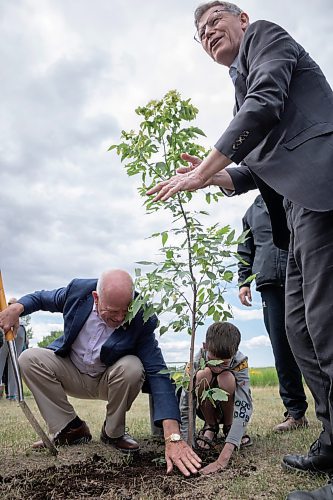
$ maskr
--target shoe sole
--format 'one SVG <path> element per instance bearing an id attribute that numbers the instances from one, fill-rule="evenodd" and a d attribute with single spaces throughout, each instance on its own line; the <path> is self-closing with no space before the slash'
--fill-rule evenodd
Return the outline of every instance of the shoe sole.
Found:
<path id="1" fill-rule="evenodd" d="M 110 446 L 118 451 L 119 451 L 125 454 L 134 454 L 139 452 L 140 450 L 140 446 L 139 448 L 131 449 L 125 449 L 117 447 L 115 444 L 111 443 L 106 439 L 104 439 L 101 435 L 100 440 L 104 445 Z"/>
<path id="2" fill-rule="evenodd" d="M 317 475 L 321 475 L 321 476 L 329 474 L 327 475 L 329 475 L 333 473 L 333 468 L 331 471 L 323 472 L 325 471 L 313 470 L 305 470 L 290 466 L 290 465 L 282 461 L 281 464 L 282 467 L 285 471 L 293 473 L 297 473 L 302 475 L 306 474 Z"/>
<path id="3" fill-rule="evenodd" d="M 127 450 L 114 446 L 114 447 L 116 450 L 128 455 L 134 454 L 139 452 L 140 450 L 140 448 L 135 449 L 131 449 Z"/>
<path id="4" fill-rule="evenodd" d="M 277 428 L 273 428 L 273 432 L 278 433 L 294 432 L 293 431 L 308 429 L 309 425 L 299 425 L 297 426 L 288 428 L 278 429 Z"/>

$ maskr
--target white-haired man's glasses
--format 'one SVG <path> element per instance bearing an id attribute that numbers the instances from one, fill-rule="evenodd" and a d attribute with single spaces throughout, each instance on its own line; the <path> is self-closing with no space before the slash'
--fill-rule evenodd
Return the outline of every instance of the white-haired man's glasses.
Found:
<path id="1" fill-rule="evenodd" d="M 232 8 L 226 8 L 222 9 L 218 9 L 212 12 L 208 18 L 205 24 L 198 28 L 197 32 L 195 33 L 194 38 L 198 43 L 202 44 L 206 42 L 206 37 L 207 27 L 212 28 L 216 27 L 219 22 L 224 19 L 226 13 L 231 13 L 239 15 L 242 11 L 240 9 Z"/>

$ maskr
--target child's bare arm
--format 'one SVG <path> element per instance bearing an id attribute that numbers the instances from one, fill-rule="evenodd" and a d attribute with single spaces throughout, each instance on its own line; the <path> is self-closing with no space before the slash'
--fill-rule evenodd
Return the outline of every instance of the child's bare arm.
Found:
<path id="1" fill-rule="evenodd" d="M 206 466 L 200 470 L 200 474 L 206 475 L 218 472 L 224 469 L 228 466 L 230 459 L 235 448 L 235 446 L 234 445 L 230 443 L 226 443 L 223 448 L 217 460 Z"/>

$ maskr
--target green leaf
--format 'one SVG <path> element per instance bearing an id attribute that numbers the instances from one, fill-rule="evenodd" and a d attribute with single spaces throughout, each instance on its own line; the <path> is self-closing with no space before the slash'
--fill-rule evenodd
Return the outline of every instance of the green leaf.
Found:
<path id="1" fill-rule="evenodd" d="M 166 374 L 170 375 L 171 371 L 170 369 L 163 369 L 158 372 L 160 374 Z"/>
<path id="2" fill-rule="evenodd" d="M 191 127 L 193 131 L 194 132 L 199 135 L 203 135 L 202 136 L 206 137 L 206 134 L 200 129 L 196 127 Z"/>
<path id="3" fill-rule="evenodd" d="M 205 360 L 202 356 L 199 361 L 199 366 L 202 371 L 205 368 L 206 364 Z"/>
<path id="4" fill-rule="evenodd" d="M 162 245 L 165 246 L 166 241 L 167 243 L 168 238 L 168 234 L 166 231 L 162 233 Z"/>
<path id="5" fill-rule="evenodd" d="M 183 379 L 184 373 L 185 372 L 180 371 L 176 371 L 171 374 L 171 378 L 176 382 L 177 382 Z"/>
<path id="6" fill-rule="evenodd" d="M 148 321 L 149 318 L 155 314 L 155 308 L 152 304 L 147 307 L 144 308 L 144 310 L 143 319 L 144 323 Z"/>
<path id="7" fill-rule="evenodd" d="M 254 274 L 253 274 L 247 278 L 246 279 L 242 284 L 241 282 L 242 286 L 244 284 L 248 284 L 252 282 L 256 277 L 258 273 Z"/>
<path id="8" fill-rule="evenodd" d="M 138 298 L 134 299 L 130 307 L 130 309 L 133 315 L 133 317 L 135 316 L 144 304 L 145 302 L 140 297 L 136 297 Z"/>
<path id="9" fill-rule="evenodd" d="M 231 282 L 233 279 L 233 275 L 234 275 L 232 271 L 227 271 L 229 270 L 225 271 L 223 275 L 223 279 L 228 282 Z"/>
<path id="10" fill-rule="evenodd" d="M 201 398 L 201 402 L 204 402 L 207 398 L 213 406 L 216 407 L 216 404 L 214 400 L 211 396 L 211 393 L 213 389 L 207 389 L 209 390 L 204 390 L 201 395 L 200 400 Z"/>
<path id="11" fill-rule="evenodd" d="M 211 398 L 212 397 L 214 401 L 228 401 L 228 394 L 223 389 L 217 388 L 213 388 L 213 390 L 211 394 Z"/>
<path id="12" fill-rule="evenodd" d="M 213 313 L 213 318 L 214 322 L 219 322 L 221 319 L 220 313 L 217 311 L 215 311 L 214 315 Z"/>
<path id="13" fill-rule="evenodd" d="M 211 360 L 207 361 L 207 365 L 212 366 L 214 367 L 222 364 L 223 362 L 223 360 L 219 359 L 213 359 L 215 360 Z"/>
<path id="14" fill-rule="evenodd" d="M 206 273 L 207 275 L 210 279 L 215 281 L 216 280 L 216 276 L 215 273 L 211 272 L 212 271 L 207 271 Z"/>
<path id="15" fill-rule="evenodd" d="M 212 316 L 214 314 L 215 310 L 215 306 L 213 305 L 211 305 L 208 309 L 207 314 L 208 316 Z"/>
<path id="16" fill-rule="evenodd" d="M 232 243 L 233 243 L 235 235 L 235 230 L 232 230 L 229 234 L 226 239 L 226 244 L 229 245 Z"/>
<path id="17" fill-rule="evenodd" d="M 156 263 L 155 262 L 147 261 L 137 261 L 136 264 L 145 265 L 156 265 Z"/>

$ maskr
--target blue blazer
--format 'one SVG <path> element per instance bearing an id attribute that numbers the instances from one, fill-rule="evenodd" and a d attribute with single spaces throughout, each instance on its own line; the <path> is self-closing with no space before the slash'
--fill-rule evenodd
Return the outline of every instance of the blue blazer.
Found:
<path id="1" fill-rule="evenodd" d="M 157 317 L 153 316 L 144 324 L 142 311 L 139 311 L 130 324 L 125 324 L 115 330 L 101 347 L 100 360 L 109 367 L 124 355 L 135 355 L 140 359 L 144 367 L 146 377 L 145 384 L 147 391 L 152 393 L 154 412 L 154 424 L 160 426 L 162 420 L 169 419 L 180 420 L 180 416 L 178 404 L 175 394 L 175 389 L 168 375 L 161 375 L 159 371 L 166 368 L 165 362 L 154 333 L 157 323 Z M 74 279 L 68 286 L 50 291 L 38 291 L 24 296 L 18 300 L 24 307 L 24 315 L 30 314 L 39 310 L 62 313 L 64 320 L 64 334 L 47 347 L 54 350 L 55 354 L 65 358 L 70 352 L 71 346 L 82 328 L 91 312 L 93 305 L 92 291 L 96 290 L 97 279 Z"/>

